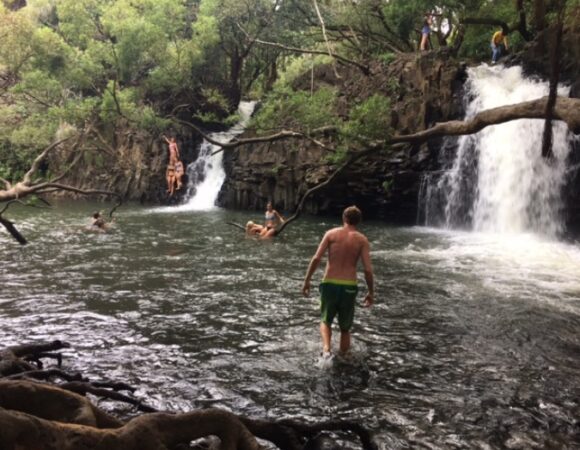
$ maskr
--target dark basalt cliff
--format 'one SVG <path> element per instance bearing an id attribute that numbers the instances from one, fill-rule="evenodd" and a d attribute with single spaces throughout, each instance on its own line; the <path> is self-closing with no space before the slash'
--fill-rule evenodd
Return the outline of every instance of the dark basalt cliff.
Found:
<path id="1" fill-rule="evenodd" d="M 143 203 L 154 203 L 169 204 L 179 202 L 183 191 L 171 198 L 166 193 L 165 173 L 168 160 L 168 152 L 167 145 L 161 137 L 154 137 L 150 134 L 133 130 L 132 128 L 119 126 L 116 130 L 100 129 L 102 140 L 93 138 L 85 144 L 83 150 L 84 154 L 82 159 L 64 180 L 65 183 L 85 190 L 98 189 L 117 193 L 127 201 L 139 201 Z M 186 165 L 197 158 L 199 149 L 200 137 L 186 130 L 176 133 L 182 159 Z M 65 148 L 60 152 L 52 152 L 48 162 L 48 169 L 55 167 L 66 167 L 75 157 Z M 68 197 L 83 197 L 63 191 L 52 195 Z"/>
<path id="2" fill-rule="evenodd" d="M 318 67 L 313 75 L 317 85 L 325 84 L 337 87 L 340 93 L 338 113 L 346 115 L 349 108 L 378 92 L 392 98 L 391 125 L 396 134 L 412 133 L 426 128 L 437 122 L 460 118 L 462 114 L 462 89 L 465 78 L 465 66 L 444 52 L 432 52 L 422 55 L 404 55 L 386 66 L 376 63 L 367 77 L 356 68 L 339 67 L 340 80 L 336 78 L 334 71 L 328 66 Z M 327 162 L 327 155 L 324 150 L 306 141 L 296 139 L 249 146 L 225 153 L 224 161 L 227 177 L 219 196 L 219 204 L 228 208 L 251 209 L 263 209 L 266 202 L 271 199 L 279 210 L 292 211 L 303 193 L 309 188 L 326 179 L 335 167 Z M 423 171 L 430 168 L 441 145 L 440 139 L 434 141 L 402 151 L 384 151 L 352 166 L 329 187 L 316 193 L 307 201 L 306 210 L 312 213 L 336 213 L 354 202 L 362 208 L 366 217 L 380 217 L 396 223 L 415 223 L 418 194 Z M 310 88 L 309 78 L 298 82 L 298 87 Z"/>

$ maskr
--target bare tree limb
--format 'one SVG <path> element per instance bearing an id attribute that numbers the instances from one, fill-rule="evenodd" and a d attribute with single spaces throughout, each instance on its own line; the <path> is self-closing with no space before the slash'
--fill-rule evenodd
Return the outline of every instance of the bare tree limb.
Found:
<path id="1" fill-rule="evenodd" d="M 242 230 L 243 231 L 245 231 L 245 227 L 243 225 L 233 222 L 226 222 L 226 224 L 233 226 Z"/>
<path id="2" fill-rule="evenodd" d="M 0 216 L 7 211 L 12 204 L 18 203 L 24 206 L 28 206 L 24 202 L 18 199 L 15 199 L 10 201 L 5 204 L 2 210 L 0 210 Z"/>
<path id="3" fill-rule="evenodd" d="M 136 407 L 139 411 L 151 413 L 152 412 L 157 412 L 156 408 L 143 404 L 141 401 L 120 393 L 113 390 L 92 386 L 92 384 L 88 382 L 78 381 L 70 381 L 59 385 L 60 388 L 85 396 L 89 393 L 98 397 L 110 399 L 130 404 Z"/>
<path id="4" fill-rule="evenodd" d="M 4 227 L 14 238 L 14 239 L 22 245 L 26 245 L 28 241 L 24 237 L 16 228 L 12 222 L 5 218 L 1 216 L 0 217 L 0 224 L 4 226 Z"/>
<path id="5" fill-rule="evenodd" d="M 45 150 L 38 155 L 33 162 L 30 168 L 24 176 L 22 182 L 27 185 L 32 181 L 32 176 L 38 171 L 40 164 L 48 154 L 51 151 L 57 147 L 61 144 L 71 139 L 73 136 L 68 137 L 57 141 L 45 148 Z"/>
<path id="6" fill-rule="evenodd" d="M 47 182 L 35 186 L 37 192 L 42 193 L 46 189 L 56 189 L 75 193 L 88 196 L 89 195 L 102 195 L 107 196 L 120 197 L 119 194 L 111 191 L 97 190 L 86 190 L 72 186 L 59 183 Z"/>
<path id="7" fill-rule="evenodd" d="M 519 20 L 517 24 L 513 25 L 509 25 L 505 22 L 501 20 L 493 18 L 485 17 L 478 17 L 480 18 L 469 17 L 465 18 L 460 22 L 465 25 L 490 25 L 497 26 L 501 27 L 504 35 L 508 35 L 514 31 L 518 31 L 526 41 L 530 41 L 533 37 L 526 27 L 525 17 L 525 13 L 522 9 L 519 12 Z"/>
<path id="8" fill-rule="evenodd" d="M 83 156 L 85 151 L 80 150 L 77 154 L 70 165 L 60 174 L 54 178 L 49 180 L 54 183 L 59 181 L 63 179 L 78 163 Z M 77 139 L 70 152 L 75 152 L 83 140 L 85 132 L 85 131 L 79 134 Z"/>
<path id="9" fill-rule="evenodd" d="M 298 131 L 290 130 L 282 130 L 277 133 L 265 136 L 261 136 L 253 138 L 244 138 L 240 139 L 236 138 L 226 143 L 224 143 L 212 138 L 197 126 L 190 122 L 179 119 L 176 116 L 171 118 L 174 122 L 190 128 L 200 134 L 202 138 L 214 145 L 221 147 L 221 149 L 232 149 L 244 145 L 276 141 L 291 138 L 303 138 L 311 140 L 324 148 L 324 144 L 314 140 L 310 135 L 323 134 L 337 130 L 335 126 L 326 126 L 315 129 L 309 134 Z M 214 152 L 214 154 L 220 152 L 218 151 Z"/>
<path id="10" fill-rule="evenodd" d="M 298 47 L 287 46 L 283 44 L 270 42 L 261 40 L 256 38 L 252 38 L 248 36 L 246 32 L 244 31 L 248 39 L 252 39 L 256 43 L 262 45 L 280 49 L 288 51 L 295 53 L 308 54 L 328 55 L 339 61 L 340 61 L 348 65 L 352 65 L 360 69 L 365 75 L 369 75 L 370 71 L 369 67 L 356 61 L 346 58 L 334 52 L 329 49 L 327 52 L 318 50 L 297 48 Z M 243 30 L 239 24 L 237 25 Z"/>
<path id="11" fill-rule="evenodd" d="M 45 203 L 45 206 L 41 206 L 27 203 L 23 202 L 22 200 L 16 199 L 10 201 L 5 204 L 2 210 L 0 210 L 0 216 L 6 212 L 11 205 L 17 203 L 23 206 L 27 207 L 43 209 L 52 209 L 52 206 L 47 202 L 44 200 L 38 197 L 38 199 L 44 203 Z"/>
<path id="12" fill-rule="evenodd" d="M 361 151 L 351 154 L 349 158 L 343 163 L 324 181 L 307 190 L 300 200 L 293 215 L 280 225 L 276 230 L 276 235 L 279 235 L 287 226 L 301 215 L 306 201 L 311 195 L 329 185 L 343 172 L 356 161 L 378 151 L 388 148 L 382 141 Z M 404 147 L 405 144 L 399 144 L 389 147 L 392 149 Z"/>
<path id="13" fill-rule="evenodd" d="M 0 182 L 4 183 L 6 189 L 10 189 L 12 186 L 12 184 L 7 180 L 1 177 L 0 178 Z"/>
<path id="14" fill-rule="evenodd" d="M 445 136 L 453 136 L 474 134 L 489 126 L 500 124 L 519 119 L 544 119 L 548 96 L 535 100 L 494 108 L 480 112 L 466 121 L 457 120 L 438 123 L 432 127 L 419 132 L 405 135 L 396 135 L 389 139 L 377 143 L 377 145 L 384 145 L 402 143 L 421 143 L 431 138 Z M 580 134 L 580 99 L 563 97 L 559 97 L 554 109 L 553 119 L 565 122 L 573 134 Z M 291 138 L 303 138 L 307 137 L 304 133 L 288 130 L 284 130 L 273 135 L 244 139 L 235 139 L 226 144 L 222 144 L 214 140 L 213 143 L 226 149 L 236 148 L 242 145 L 265 142 L 271 142 Z M 313 129 L 313 134 L 336 130 L 335 126 Z M 196 129 L 198 128 L 184 121 L 178 122 Z M 330 147 L 324 146 L 329 150 L 335 150 Z M 373 144 L 369 144 L 373 148 Z"/>
<path id="15" fill-rule="evenodd" d="M 391 137 L 386 143 L 415 142 L 423 142 L 430 138 L 450 135 L 451 136 L 473 134 L 489 126 L 521 119 L 545 119 L 545 109 L 548 97 L 539 99 L 495 108 L 483 111 L 466 121 L 451 121 L 439 123 L 428 129 L 412 134 Z M 559 97 L 554 109 L 554 119 L 564 121 L 574 134 L 580 134 L 580 99 Z"/>

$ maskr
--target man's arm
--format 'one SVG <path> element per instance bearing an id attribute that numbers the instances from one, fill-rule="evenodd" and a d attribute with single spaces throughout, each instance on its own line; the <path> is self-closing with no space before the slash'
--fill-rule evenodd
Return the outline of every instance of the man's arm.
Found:
<path id="1" fill-rule="evenodd" d="M 504 36 L 504 41 L 503 39 L 504 45 L 506 50 L 508 50 L 508 41 L 507 36 Z"/>
<path id="2" fill-rule="evenodd" d="M 309 296 L 310 292 L 310 285 L 312 276 L 318 267 L 323 256 L 330 243 L 329 232 L 327 232 L 323 238 L 315 254 L 311 260 L 304 280 L 302 288 L 302 292 L 304 296 Z"/>
<path id="3" fill-rule="evenodd" d="M 374 279 L 372 265 L 370 257 L 370 245 L 368 239 L 364 238 L 363 246 L 362 250 L 361 255 L 364 271 L 364 275 L 368 290 L 368 292 L 365 298 L 364 305 L 366 307 L 370 307 L 374 302 Z"/>

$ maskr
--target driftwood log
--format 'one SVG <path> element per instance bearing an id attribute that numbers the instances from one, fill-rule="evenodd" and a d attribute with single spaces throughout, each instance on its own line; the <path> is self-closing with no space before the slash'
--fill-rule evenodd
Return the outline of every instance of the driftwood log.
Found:
<path id="1" fill-rule="evenodd" d="M 49 343 L 13 346 L 0 351 L 0 450 L 178 450 L 202 447 L 191 442 L 212 436 L 218 437 L 220 450 L 256 450 L 261 448 L 259 440 L 268 441 L 281 450 L 314 450 L 321 447 L 324 433 L 339 432 L 357 436 L 363 450 L 376 450 L 371 433 L 358 423 L 349 421 L 332 421 L 309 423 L 288 419 L 276 421 L 244 417 L 219 409 L 204 409 L 187 413 L 159 412 L 131 396 L 135 389 L 124 383 L 91 381 L 79 374 L 69 373 L 62 369 L 62 356 L 58 351 L 70 346 L 66 342 L 54 341 Z M 131 404 L 143 413 L 129 419 L 118 418 L 96 406 L 86 397 L 86 393 Z M 45 368 L 42 359 L 56 359 L 56 367 Z"/>

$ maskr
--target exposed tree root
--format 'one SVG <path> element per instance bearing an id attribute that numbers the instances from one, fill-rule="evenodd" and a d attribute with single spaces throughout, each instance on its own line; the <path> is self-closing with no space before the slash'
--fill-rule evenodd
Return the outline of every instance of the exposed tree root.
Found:
<path id="1" fill-rule="evenodd" d="M 55 341 L 50 343 L 14 346 L 0 351 L 0 381 L 0 450 L 175 450 L 189 448 L 192 441 L 211 436 L 217 436 L 222 450 L 259 450 L 258 439 L 269 441 L 282 450 L 314 450 L 320 448 L 320 432 L 345 432 L 359 437 L 363 450 L 377 450 L 370 432 L 357 423 L 349 421 L 332 421 L 316 423 L 305 423 L 294 420 L 269 421 L 244 417 L 219 409 L 205 409 L 193 412 L 176 414 L 157 412 L 143 414 L 126 421 L 115 417 L 94 405 L 85 395 L 89 393 L 96 396 L 130 403 L 145 411 L 155 411 L 136 400 L 117 391 L 122 390 L 133 392 L 133 388 L 124 383 L 108 382 L 90 382 L 79 374 L 70 374 L 59 368 L 39 369 L 42 358 L 56 359 L 60 368 L 62 357 L 56 357 L 54 351 L 69 347 L 65 342 Z M 51 384 L 40 380 L 65 379 L 63 384 Z M 26 360 L 35 361 L 35 365 Z"/>

